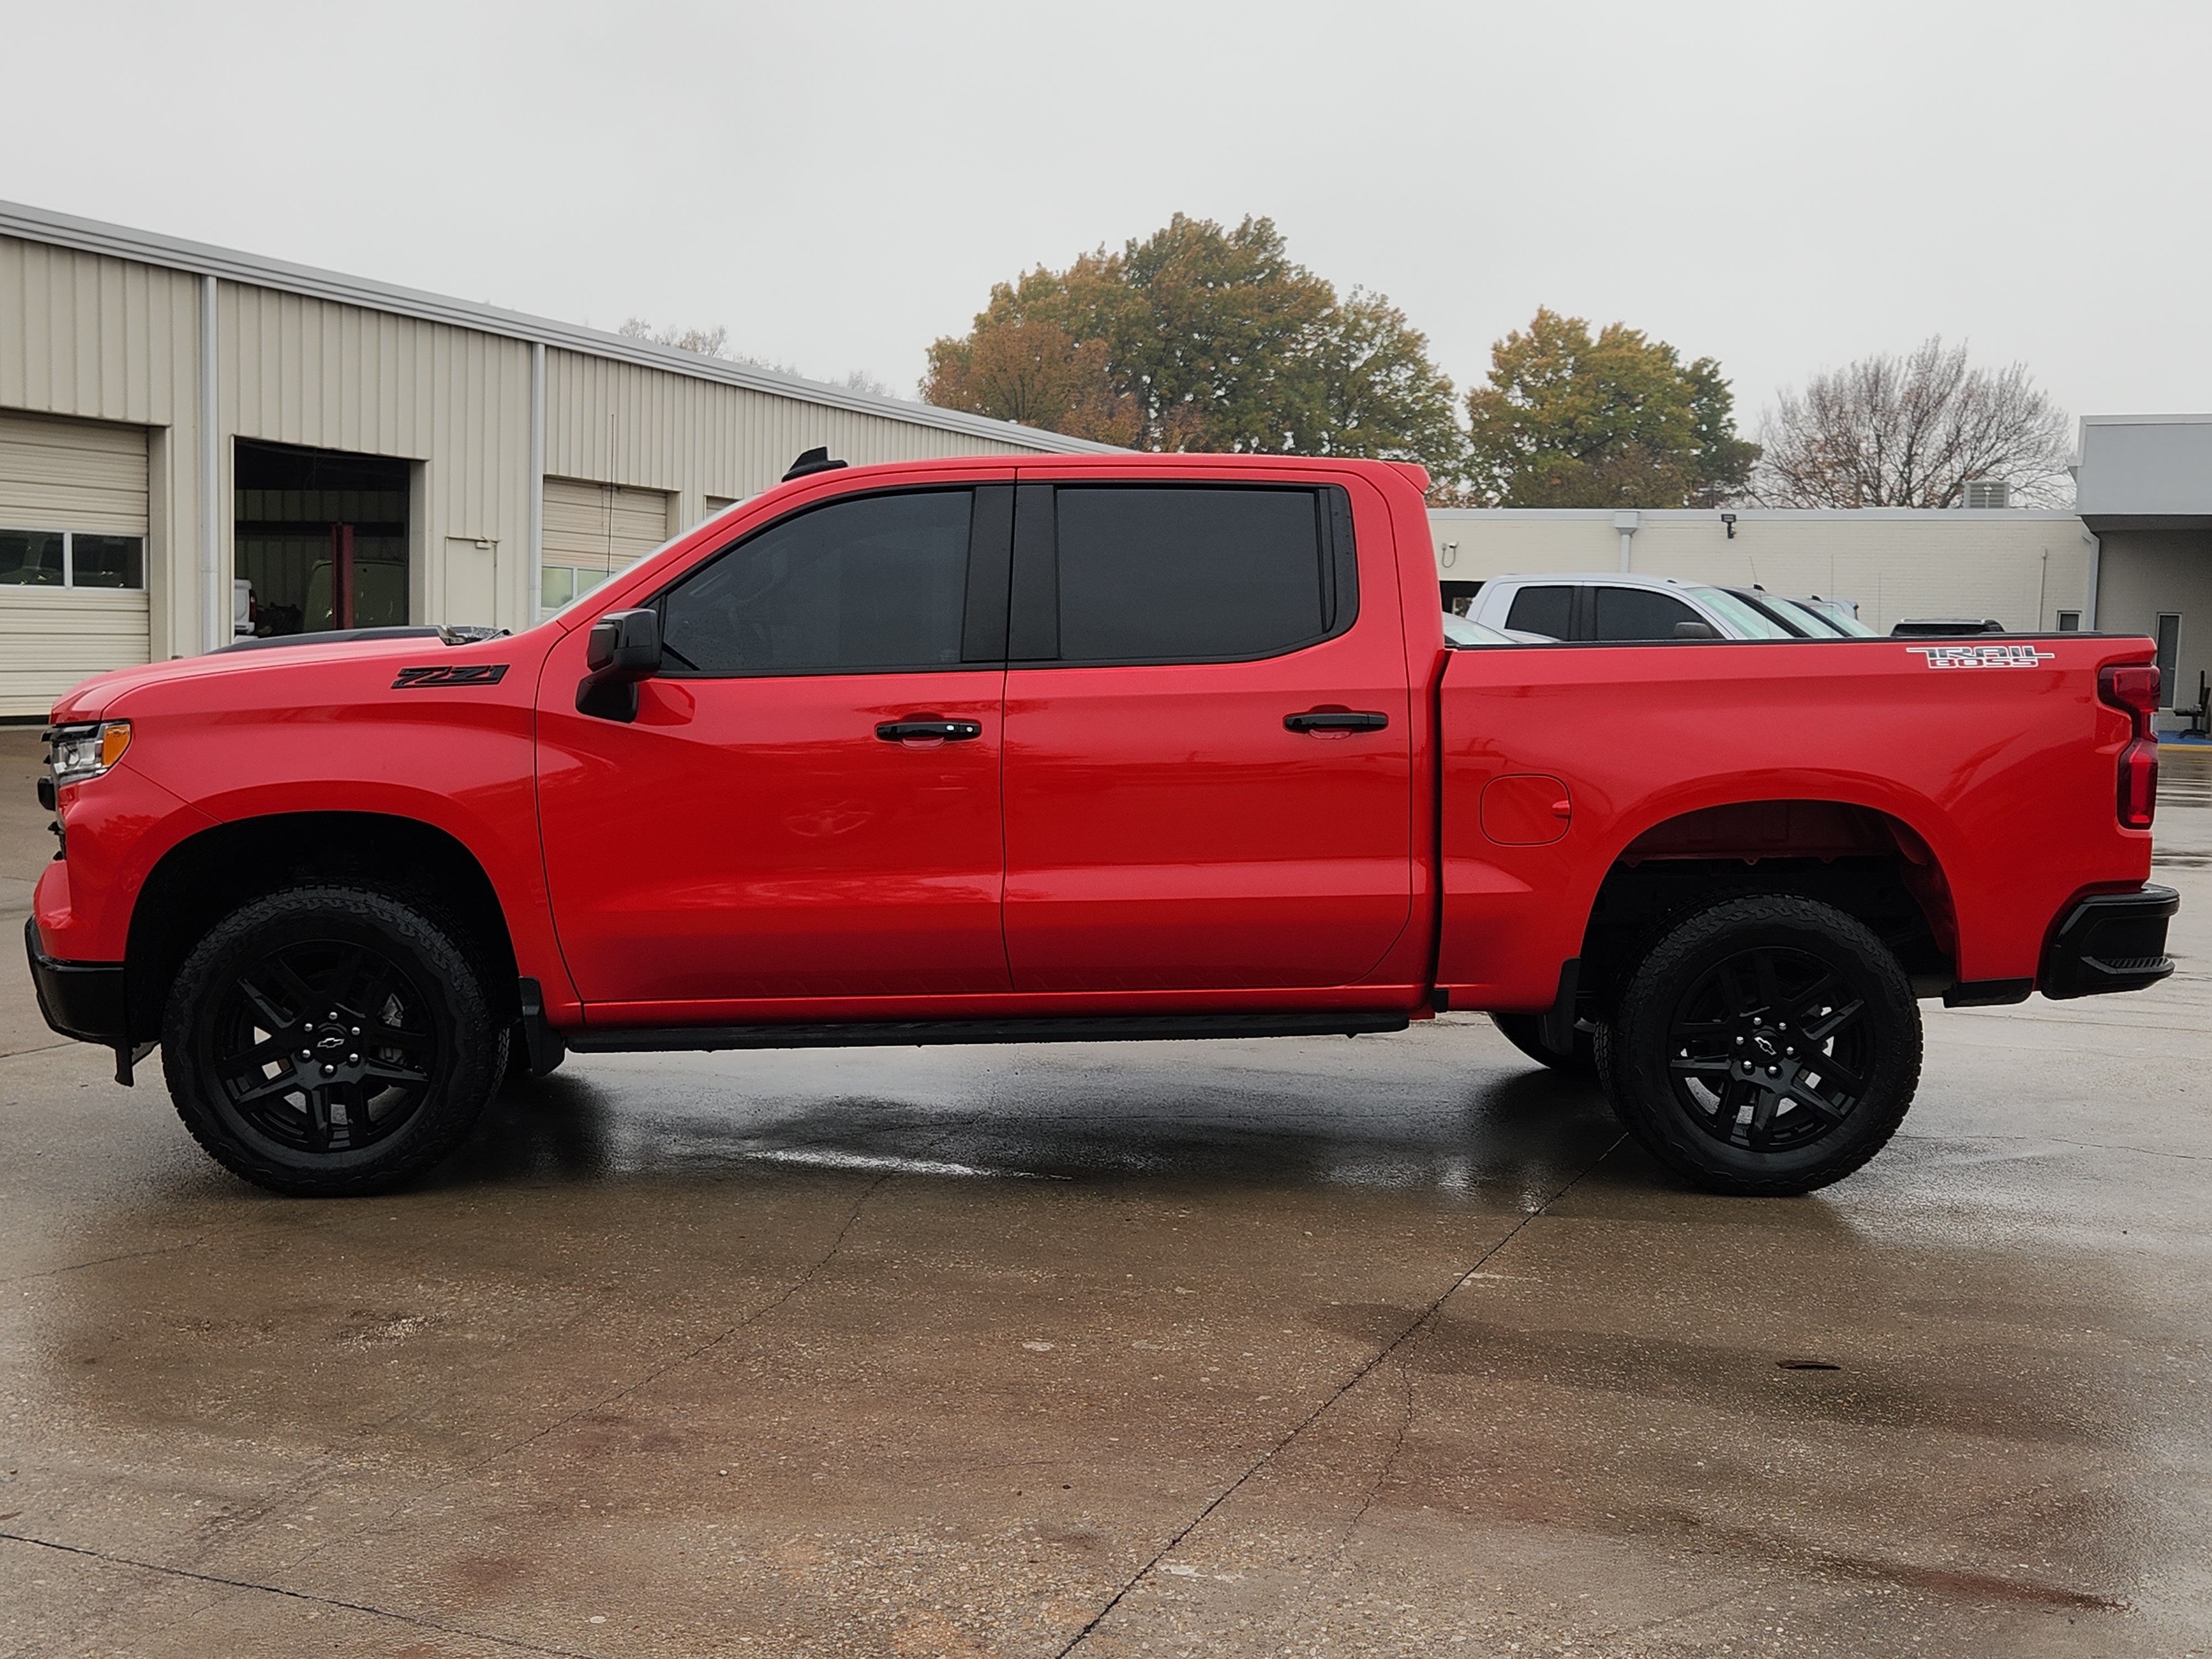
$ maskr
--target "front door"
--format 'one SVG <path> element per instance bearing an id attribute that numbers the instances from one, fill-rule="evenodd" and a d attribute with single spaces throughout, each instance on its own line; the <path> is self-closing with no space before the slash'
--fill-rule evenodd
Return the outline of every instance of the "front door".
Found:
<path id="1" fill-rule="evenodd" d="M 642 685 L 634 722 L 594 718 L 574 708 L 585 629 L 575 632 L 550 659 L 540 696 L 540 807 L 554 917 L 568 968 L 586 1003 L 643 1023 L 741 1015 L 726 1003 L 984 994 L 1009 988 L 1001 933 L 1000 771 L 1006 557 L 1012 487 L 984 485 L 846 496 L 777 520 L 702 562 L 660 595 L 665 671 Z"/>
<path id="2" fill-rule="evenodd" d="M 1017 991 L 1179 991 L 1346 985 L 1374 970 L 1407 924 L 1412 903 L 1410 714 L 1398 597 L 1379 501 L 1372 524 L 1378 556 L 1357 557 L 1351 490 L 1344 486 L 1121 485 L 1073 483 L 1019 486 L 1006 715 L 1006 942 Z"/>

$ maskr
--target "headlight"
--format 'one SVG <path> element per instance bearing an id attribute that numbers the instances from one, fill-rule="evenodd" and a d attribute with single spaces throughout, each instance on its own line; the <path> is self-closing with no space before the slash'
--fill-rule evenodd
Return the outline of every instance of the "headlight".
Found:
<path id="1" fill-rule="evenodd" d="M 124 754 L 131 743 L 131 729 L 128 721 L 117 720 L 92 725 L 57 727 L 49 730 L 50 764 L 56 788 L 104 775 Z"/>

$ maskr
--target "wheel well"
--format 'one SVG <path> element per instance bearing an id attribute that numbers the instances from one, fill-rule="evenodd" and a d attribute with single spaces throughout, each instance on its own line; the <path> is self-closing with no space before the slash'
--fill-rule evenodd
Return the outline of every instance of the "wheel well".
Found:
<path id="1" fill-rule="evenodd" d="M 1655 825 L 1630 844 L 1607 873 L 1589 920 L 1583 950 L 1578 999 L 1586 1015 L 1607 1012 L 1637 961 L 1680 917 L 1725 899 L 1751 893 L 1788 893 L 1826 902 L 1863 922 L 1893 951 L 1919 995 L 1938 994 L 1955 981 L 1956 933 L 1949 891 L 1938 862 L 1920 836 L 1902 821 L 1873 809 L 1831 801 L 1784 799 L 1732 804 L 1684 814 Z"/>
<path id="2" fill-rule="evenodd" d="M 195 945 L 218 920 L 247 902 L 287 888 L 314 883 L 338 884 L 373 890 L 429 911 L 456 931 L 460 945 L 483 968 L 487 997 L 501 1018 L 520 1014 L 513 944 L 495 890 L 480 863 L 459 841 L 435 826 L 399 817 L 362 813 L 301 813 L 268 816 L 222 825 L 203 832 L 172 848 L 154 869 L 134 906 L 127 946 L 131 1030 L 142 1042 L 159 1034 L 161 1004 L 177 970 Z"/>

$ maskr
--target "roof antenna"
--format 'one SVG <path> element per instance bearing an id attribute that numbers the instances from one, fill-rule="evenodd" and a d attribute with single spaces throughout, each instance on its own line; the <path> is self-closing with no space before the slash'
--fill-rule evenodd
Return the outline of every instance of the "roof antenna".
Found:
<path id="1" fill-rule="evenodd" d="M 782 477 L 781 482 L 789 482 L 811 474 L 847 467 L 849 463 L 842 459 L 831 459 L 826 447 L 819 447 L 804 451 Z"/>

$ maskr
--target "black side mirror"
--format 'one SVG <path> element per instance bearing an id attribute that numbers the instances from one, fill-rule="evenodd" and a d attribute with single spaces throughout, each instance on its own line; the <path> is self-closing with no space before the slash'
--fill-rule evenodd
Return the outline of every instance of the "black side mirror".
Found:
<path id="1" fill-rule="evenodd" d="M 1679 640 L 1718 640 L 1722 636 L 1713 626 L 1702 621 L 1686 621 L 1675 623 L 1674 627 L 1674 637 Z"/>
<path id="2" fill-rule="evenodd" d="M 611 612 L 592 625 L 586 645 L 586 674 L 577 685 L 576 706 L 580 713 L 626 722 L 635 720 L 638 704 L 637 683 L 658 674 L 663 661 L 659 613 L 653 609 Z"/>

